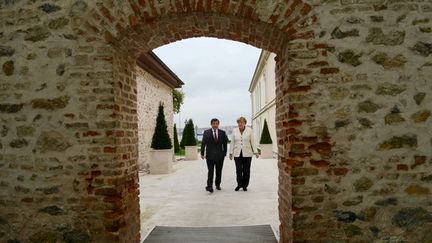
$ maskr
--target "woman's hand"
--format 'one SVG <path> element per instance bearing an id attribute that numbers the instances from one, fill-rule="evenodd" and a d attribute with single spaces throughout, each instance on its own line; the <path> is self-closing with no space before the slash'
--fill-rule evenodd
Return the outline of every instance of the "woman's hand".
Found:
<path id="1" fill-rule="evenodd" d="M 259 158 L 259 154 L 257 153 L 255 154 L 256 158 Z"/>
<path id="2" fill-rule="evenodd" d="M 230 161 L 231 160 L 233 159 L 233 155 L 231 153 L 229 156 Z"/>

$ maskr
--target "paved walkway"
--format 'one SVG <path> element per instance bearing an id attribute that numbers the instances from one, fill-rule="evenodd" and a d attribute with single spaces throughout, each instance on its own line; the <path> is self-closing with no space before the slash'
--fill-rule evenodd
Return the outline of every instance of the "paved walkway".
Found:
<path id="1" fill-rule="evenodd" d="M 254 159 L 251 168 L 251 180 L 247 192 L 242 191 L 234 192 L 236 184 L 234 162 L 226 158 L 222 174 L 221 191 L 216 190 L 211 194 L 205 190 L 207 171 L 206 161 L 201 160 L 176 162 L 174 166 L 175 172 L 170 174 L 162 175 L 140 175 L 141 236 L 143 240 L 156 225 L 163 226 L 237 226 L 270 224 L 277 235 L 279 226 L 278 211 L 278 196 L 277 192 L 278 176 L 277 161 L 273 159 Z"/>

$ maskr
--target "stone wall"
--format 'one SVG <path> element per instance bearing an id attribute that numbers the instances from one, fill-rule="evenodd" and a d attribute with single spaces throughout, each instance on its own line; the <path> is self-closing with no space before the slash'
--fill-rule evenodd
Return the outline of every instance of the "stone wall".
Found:
<path id="1" fill-rule="evenodd" d="M 294 241 L 343 240 L 358 242 L 379 240 L 405 242 L 432 242 L 431 172 L 432 161 L 431 126 L 432 89 L 430 54 L 431 40 L 430 23 L 432 3 L 374 1 L 374 4 L 364 4 L 354 1 L 341 1 L 341 3 L 315 4 L 314 9 L 318 16 L 317 24 L 310 28 L 314 37 L 292 40 L 287 48 L 289 70 L 286 74 L 292 88 L 288 88 L 290 112 L 289 129 L 289 163 L 291 167 L 292 185 L 293 237 Z"/>
<path id="2" fill-rule="evenodd" d="M 431 172 L 432 164 L 431 117 L 431 17 L 432 3 L 428 1 L 347 1 L 254 0 L 110 1 L 67 1 L 43 2 L 23 1 L 0 1 L 0 188 L 0 241 L 14 240 L 40 242 L 68 241 L 73 242 L 139 242 L 138 136 L 136 59 L 139 54 L 177 40 L 199 36 L 218 37 L 244 42 L 277 54 L 276 73 L 276 118 L 279 152 L 279 202 L 281 242 L 329 241 L 388 241 L 431 242 Z"/>
<path id="3" fill-rule="evenodd" d="M 110 185 L 115 185 L 118 172 L 117 156 L 114 152 L 120 136 L 114 132 L 117 123 L 113 115 L 116 105 L 113 93 L 112 48 L 104 43 L 90 43 L 84 40 L 78 42 L 79 36 L 73 29 L 72 22 L 87 8 L 87 4 L 62 2 L 56 4 L 26 1 L 0 1 L 0 125 L 1 129 L 0 142 L 0 241 L 16 240 L 24 242 L 54 242 L 58 240 L 72 241 L 77 240 L 85 241 L 91 238 L 91 232 L 106 231 L 113 232 L 117 226 L 105 220 L 88 222 L 93 218 L 115 218 L 119 208 L 120 197 Z M 109 241 L 118 237 L 106 232 L 100 239 Z"/>
<path id="4" fill-rule="evenodd" d="M 167 123 L 169 133 L 171 138 L 173 138 L 173 119 L 174 119 L 172 95 L 172 88 L 163 83 L 142 69 L 137 67 L 136 71 L 138 96 L 137 97 L 138 134 L 138 150 L 139 154 L 138 159 L 139 169 L 143 171 L 151 173 L 151 169 L 149 170 L 148 164 L 150 148 L 155 126 L 156 126 L 156 117 L 158 113 L 158 106 L 161 101 L 164 105 L 165 118 Z"/>

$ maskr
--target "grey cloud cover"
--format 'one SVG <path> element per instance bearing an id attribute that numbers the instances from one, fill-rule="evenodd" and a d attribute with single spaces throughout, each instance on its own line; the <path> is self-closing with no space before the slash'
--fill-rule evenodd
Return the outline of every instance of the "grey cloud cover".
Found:
<path id="1" fill-rule="evenodd" d="M 216 117 L 221 120 L 221 125 L 235 125 L 236 118 L 241 115 L 246 116 L 250 121 L 251 111 L 250 95 L 248 89 L 251 80 L 260 54 L 260 49 L 238 42 L 212 38 L 194 38 L 172 43 L 153 50 L 166 65 L 176 73 L 185 84 L 182 88 L 186 95 L 185 101 L 182 107 L 180 115 L 182 122 L 187 118 L 192 118 L 199 127 L 207 127 L 211 118 Z M 179 124 L 179 116 L 175 115 L 175 122 Z"/>

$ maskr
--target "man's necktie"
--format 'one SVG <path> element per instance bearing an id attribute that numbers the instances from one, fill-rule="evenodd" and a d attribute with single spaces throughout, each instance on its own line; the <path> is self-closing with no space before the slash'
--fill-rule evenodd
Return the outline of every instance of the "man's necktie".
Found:
<path id="1" fill-rule="evenodd" d="M 216 133 L 216 130 L 214 130 L 214 143 L 217 144 L 218 140 Z"/>

